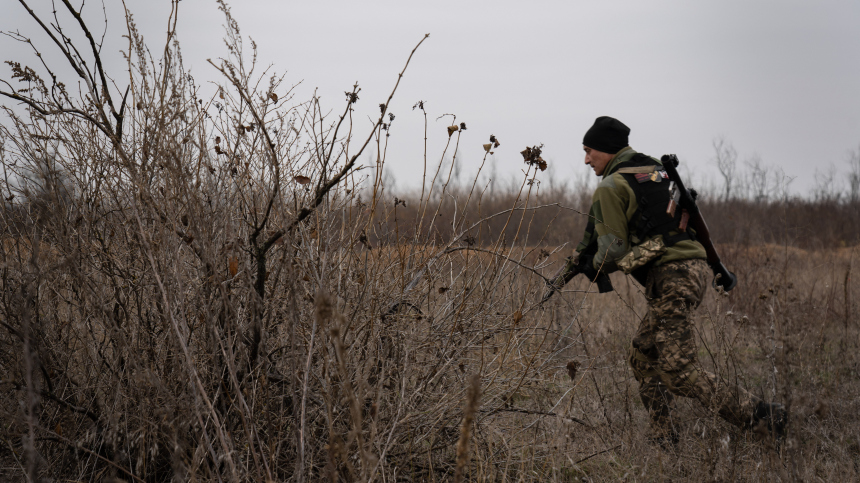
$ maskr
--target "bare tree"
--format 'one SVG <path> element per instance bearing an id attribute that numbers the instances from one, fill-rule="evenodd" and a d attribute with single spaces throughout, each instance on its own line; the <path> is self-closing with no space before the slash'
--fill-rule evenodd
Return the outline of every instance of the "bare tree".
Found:
<path id="1" fill-rule="evenodd" d="M 831 163 L 826 169 L 816 168 L 814 176 L 814 185 L 812 191 L 812 197 L 817 201 L 837 201 L 841 194 L 835 187 L 838 181 L 838 175 L 835 166 Z"/>
<path id="2" fill-rule="evenodd" d="M 753 154 L 745 163 L 749 171 L 748 183 L 750 194 L 754 202 L 767 202 L 771 192 L 771 177 L 772 173 L 770 167 L 766 165 L 758 154 Z"/>
<path id="3" fill-rule="evenodd" d="M 848 171 L 847 177 L 848 189 L 848 202 L 855 205 L 860 199 L 860 146 L 856 149 L 850 150 L 847 157 Z"/>
<path id="4" fill-rule="evenodd" d="M 713 145 L 715 152 L 715 156 L 714 161 L 723 179 L 723 201 L 727 201 L 731 199 L 733 194 L 733 190 L 735 187 L 737 172 L 737 152 L 731 143 L 729 143 L 725 138 L 721 137 L 713 140 Z"/>

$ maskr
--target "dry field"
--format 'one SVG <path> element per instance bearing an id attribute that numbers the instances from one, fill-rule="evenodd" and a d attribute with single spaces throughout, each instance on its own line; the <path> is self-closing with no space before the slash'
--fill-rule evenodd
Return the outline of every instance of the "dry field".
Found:
<path id="1" fill-rule="evenodd" d="M 726 296 L 711 291 L 696 314 L 701 363 L 769 401 L 784 402 L 792 415 L 787 440 L 779 449 L 761 434 L 741 432 L 685 400 L 677 405 L 682 442 L 672 450 L 649 445 L 647 417 L 626 362 L 627 346 L 646 307 L 640 286 L 622 275 L 612 275 L 616 292 L 600 295 L 580 279 L 540 307 L 545 281 L 570 251 L 586 222 L 589 191 L 567 186 L 542 191 L 539 171 L 547 165 L 537 154 L 527 159 L 519 188 L 493 195 L 475 181 L 458 185 L 452 174 L 460 143 L 483 143 L 455 123 L 438 130 L 449 139 L 441 155 L 430 153 L 425 190 L 399 198 L 388 192 L 382 176 L 393 114 L 387 111 L 403 72 L 369 131 L 363 116 L 352 117 L 361 89 L 355 85 L 335 112 L 316 97 L 300 102 L 283 78 L 256 66 L 256 46 L 244 38 L 224 3 L 226 54 L 211 65 L 219 74 L 208 96 L 184 65 L 175 37 L 176 1 L 164 49 L 149 49 L 128 17 L 126 72 L 102 73 L 100 46 L 69 2 L 52 21 L 75 35 L 53 38 L 76 77 L 65 87 L 34 51 L 35 70 L 12 62 L 0 129 L 0 240 L 0 481 L 264 482 L 273 481 L 857 481 L 860 459 L 857 286 L 852 279 L 860 230 L 858 203 L 842 199 L 701 200 L 727 265 L 739 276 L 739 286 Z M 435 120 L 418 101 L 412 115 Z M 368 152 L 376 153 L 369 167 L 358 162 Z"/>
<path id="2" fill-rule="evenodd" d="M 858 333 L 854 301 L 858 290 L 851 280 L 853 249 L 810 252 L 790 247 L 765 245 L 750 248 L 722 247 L 741 282 L 733 292 L 724 297 L 711 290 L 698 311 L 699 358 L 703 365 L 768 400 L 785 402 L 792 416 L 787 442 L 778 451 L 761 435 L 742 432 L 703 410 L 697 402 L 681 400 L 676 412 L 684 432 L 679 447 L 673 451 L 662 451 L 646 443 L 647 415 L 636 394 L 636 383 L 625 363 L 626 349 L 645 306 L 637 284 L 612 276 L 619 293 L 571 297 L 570 301 L 557 301 L 559 313 L 547 316 L 551 327 L 571 321 L 575 308 L 583 308 L 572 328 L 579 345 L 565 356 L 580 361 L 580 367 L 590 367 L 566 402 L 568 413 L 593 424 L 593 431 L 576 424 L 559 424 L 536 442 L 535 448 L 542 446 L 563 474 L 598 481 L 628 480 L 633 481 L 855 481 L 860 463 L 858 424 L 853 416 L 858 410 Z M 556 380 L 566 382 L 560 360 L 556 367 Z M 575 465 L 571 464 L 606 448 L 614 448 Z"/>
<path id="3" fill-rule="evenodd" d="M 158 294 L 156 272 L 132 256 L 111 269 L 131 276 L 109 289 L 84 285 L 97 279 L 106 254 L 95 250 L 69 257 L 55 245 L 34 263 L 30 245 L 4 242 L 3 375 L 4 380 L 2 474 L 7 481 L 25 480 L 28 422 L 32 422 L 39 474 L 85 481 L 110 476 L 126 480 L 211 479 L 222 473 L 228 479 L 449 481 L 458 469 L 458 442 L 466 442 L 459 466 L 469 481 L 799 481 L 844 481 L 856 479 L 860 457 L 858 414 L 858 331 L 853 302 L 858 292 L 851 279 L 854 248 L 813 251 L 778 245 L 720 247 L 742 282 L 727 296 L 711 290 L 696 315 L 702 364 L 768 400 L 785 402 L 792 415 L 787 443 L 777 449 L 764 435 L 736 430 L 691 401 L 681 400 L 675 413 L 683 434 L 678 448 L 666 450 L 648 443 L 648 419 L 626 361 L 626 350 L 645 305 L 639 284 L 619 274 L 612 275 L 615 293 L 598 294 L 583 280 L 575 280 L 543 307 L 536 306 L 544 283 L 531 269 L 549 276 L 564 250 L 545 259 L 539 249 L 510 250 L 475 247 L 389 246 L 370 249 L 361 244 L 327 252 L 324 239 L 312 231 L 307 253 L 284 265 L 284 288 L 267 294 L 265 354 L 254 367 L 246 367 L 250 358 L 246 301 L 237 289 L 234 308 L 205 300 L 205 280 L 184 280 L 177 267 L 195 262 L 179 245 L 165 248 L 178 255 L 163 275 L 171 295 Z M 14 295 L 25 291 L 12 270 L 28 271 L 43 270 L 35 312 L 28 312 Z M 34 327 L 33 358 L 25 358 L 18 324 L 28 314 Z M 241 285 L 244 269 L 225 260 L 218 283 Z M 233 449 L 220 458 L 232 458 L 233 468 L 209 459 L 220 440 Z M 469 389 L 476 380 L 481 394 L 472 401 L 470 433 L 462 429 L 469 412 Z M 330 289 L 323 295 L 314 280 L 326 272 Z M 430 267 L 410 291 L 408 285 L 428 263 Z M 33 397 L 34 416 L 26 415 L 28 397 Z M 179 318 L 176 333 L 167 318 Z M 26 376 L 38 392 L 27 391 Z"/>

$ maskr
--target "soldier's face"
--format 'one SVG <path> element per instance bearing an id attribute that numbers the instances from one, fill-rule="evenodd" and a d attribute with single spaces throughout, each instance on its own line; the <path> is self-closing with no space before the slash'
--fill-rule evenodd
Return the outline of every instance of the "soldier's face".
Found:
<path id="1" fill-rule="evenodd" d="M 607 165 L 614 155 L 595 150 L 586 146 L 582 146 L 585 152 L 585 164 L 591 166 L 597 176 L 602 176 Z"/>

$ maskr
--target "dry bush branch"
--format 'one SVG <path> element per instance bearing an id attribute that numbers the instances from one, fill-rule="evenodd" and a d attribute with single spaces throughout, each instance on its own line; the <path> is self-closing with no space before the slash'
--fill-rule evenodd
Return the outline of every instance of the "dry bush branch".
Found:
<path id="1" fill-rule="evenodd" d="M 353 86 L 338 118 L 327 117 L 318 97 L 299 103 L 283 77 L 257 69 L 255 46 L 246 53 L 238 26 L 224 3 L 227 57 L 215 63 L 221 83 L 209 97 L 184 68 L 180 48 L 169 40 L 160 59 L 154 59 L 128 15 L 127 87 L 105 83 L 90 36 L 80 52 L 59 33 L 54 43 L 87 87 L 80 97 L 61 89 L 59 76 L 43 82 L 25 65 L 12 72 L 26 92 L 3 83 L 6 97 L 25 105 L 5 106 L 6 122 L 0 124 L 0 158 L 4 170 L 0 270 L 0 436 L 0 480 L 48 478 L 227 481 L 533 480 L 560 481 L 639 479 L 856 479 L 860 452 L 856 421 L 858 320 L 853 311 L 856 289 L 850 276 L 859 227 L 855 204 L 785 200 L 756 203 L 731 196 L 702 202 L 723 253 L 744 284 L 728 295 L 709 294 L 697 319 L 704 364 L 752 391 L 791 403 L 793 429 L 780 458 L 765 440 L 722 425 L 715 417 L 681 401 L 678 414 L 684 452 L 671 453 L 644 443 L 648 419 L 623 359 L 644 304 L 640 288 L 624 276 L 612 275 L 618 294 L 598 295 L 588 281 L 576 280 L 544 307 L 538 306 L 547 276 L 567 254 L 587 221 L 588 192 L 540 185 L 541 174 L 530 168 L 509 194 L 478 189 L 477 179 L 461 188 L 454 183 L 458 149 L 474 141 L 470 131 L 454 130 L 427 187 L 416 196 L 386 191 L 381 171 L 391 131 L 388 107 L 415 49 L 367 135 L 352 122 L 360 88 Z M 358 158 L 375 141 L 379 168 L 373 178 L 360 175 Z M 178 29 L 175 2 L 168 39 Z M 73 26 L 85 17 L 72 9 Z M 575 379 L 566 365 L 576 360 Z"/>

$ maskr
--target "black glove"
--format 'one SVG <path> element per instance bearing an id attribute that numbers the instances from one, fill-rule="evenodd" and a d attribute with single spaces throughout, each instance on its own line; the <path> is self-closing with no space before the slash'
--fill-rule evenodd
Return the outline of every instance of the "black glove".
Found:
<path id="1" fill-rule="evenodd" d="M 605 272 L 599 271 L 593 267 L 591 261 L 594 254 L 586 255 L 587 252 L 584 252 L 577 257 L 579 272 L 586 276 L 591 281 L 597 285 L 599 293 L 606 293 L 614 290 L 609 277 Z"/>

